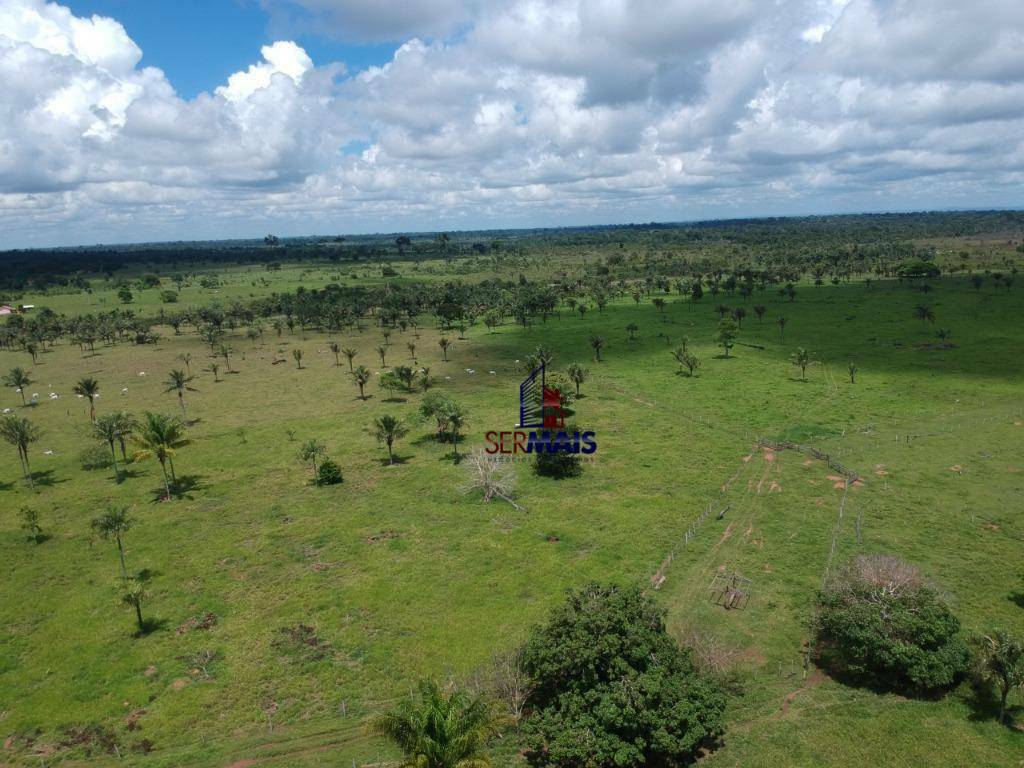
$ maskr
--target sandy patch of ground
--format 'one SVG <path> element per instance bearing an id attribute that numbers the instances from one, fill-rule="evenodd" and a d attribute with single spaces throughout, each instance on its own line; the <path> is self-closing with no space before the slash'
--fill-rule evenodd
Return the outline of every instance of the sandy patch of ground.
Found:
<path id="1" fill-rule="evenodd" d="M 734 524 L 730 523 L 725 530 L 722 535 L 720 539 L 719 544 L 723 544 L 730 539 L 733 532 Z"/>
<path id="2" fill-rule="evenodd" d="M 963 472 L 963 467 L 959 464 L 955 464 L 948 468 L 952 472 L 954 472 L 961 476 Z"/>
<path id="3" fill-rule="evenodd" d="M 875 475 L 882 477 L 886 476 L 890 473 L 884 468 L 884 465 L 880 464 L 876 464 L 874 469 Z"/>

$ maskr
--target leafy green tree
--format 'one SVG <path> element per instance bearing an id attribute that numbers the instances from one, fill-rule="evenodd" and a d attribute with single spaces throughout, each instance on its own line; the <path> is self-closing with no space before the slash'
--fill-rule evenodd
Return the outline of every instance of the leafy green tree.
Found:
<path id="1" fill-rule="evenodd" d="M 28 420 L 12 415 L 6 415 L 0 422 L 0 436 L 7 442 L 17 448 L 20 462 L 23 470 L 24 477 L 30 486 L 34 485 L 29 462 L 29 448 L 31 444 L 38 441 L 42 435 L 42 431 Z"/>
<path id="2" fill-rule="evenodd" d="M 320 465 L 317 475 L 319 485 L 331 485 L 343 482 L 343 478 L 341 468 L 336 462 L 329 458 L 325 458 Z"/>
<path id="3" fill-rule="evenodd" d="M 388 451 L 389 465 L 394 465 L 393 444 L 407 434 L 408 430 L 400 418 L 385 414 L 375 419 L 371 428 L 371 433 L 379 442 L 383 442 L 386 446 Z"/>
<path id="4" fill-rule="evenodd" d="M 96 420 L 95 407 L 95 399 L 99 393 L 99 382 L 95 379 L 91 377 L 83 377 L 73 386 L 73 392 L 88 399 L 90 407 L 90 420 L 94 422 Z"/>
<path id="5" fill-rule="evenodd" d="M 171 482 L 176 482 L 173 458 L 179 449 L 189 443 L 185 438 L 185 426 L 178 417 L 146 411 L 133 438 L 138 448 L 133 457 L 134 462 L 154 458 L 160 463 L 165 490 L 164 500 L 171 500 Z"/>
<path id="6" fill-rule="evenodd" d="M 233 348 L 226 344 L 220 344 L 218 348 L 218 355 L 224 359 L 226 371 L 230 373 L 232 371 L 230 361 L 230 355 L 234 352 Z"/>
<path id="7" fill-rule="evenodd" d="M 26 540 L 38 544 L 43 542 L 46 538 L 39 521 L 39 516 L 37 511 L 28 507 L 22 507 L 19 511 L 20 527 L 26 534 Z"/>
<path id="8" fill-rule="evenodd" d="M 127 443 L 134 431 L 138 426 L 138 422 L 131 413 L 122 410 L 112 413 L 114 427 L 120 447 L 123 462 L 128 462 L 127 449 Z"/>
<path id="9" fill-rule="evenodd" d="M 356 368 L 351 374 L 359 390 L 359 395 L 361 399 L 365 400 L 366 398 L 364 390 L 365 385 L 369 382 L 372 377 L 371 373 L 366 367 L 361 365 Z"/>
<path id="10" fill-rule="evenodd" d="M 566 371 L 569 378 L 575 386 L 576 394 L 577 399 L 581 396 L 580 391 L 582 384 L 586 382 L 590 375 L 589 369 L 577 363 L 571 363 Z"/>
<path id="11" fill-rule="evenodd" d="M 413 390 L 416 378 L 416 370 L 408 366 L 396 366 L 393 371 L 395 376 L 401 383 L 406 390 L 410 392 Z"/>
<path id="12" fill-rule="evenodd" d="M 104 540 L 113 539 L 117 547 L 123 580 L 128 581 L 128 576 L 125 560 L 124 537 L 134 524 L 134 520 L 129 515 L 129 507 L 111 507 L 107 512 L 91 521 L 91 529 Z"/>
<path id="13" fill-rule="evenodd" d="M 723 317 L 720 321 L 714 337 L 715 342 L 724 349 L 726 359 L 730 356 L 730 351 L 733 346 L 738 335 L 738 328 L 736 322 L 729 317 Z"/>
<path id="14" fill-rule="evenodd" d="M 988 635 L 983 635 L 977 639 L 977 664 L 981 679 L 995 686 L 1000 699 L 999 720 L 1001 724 L 1006 722 L 1008 696 L 1015 689 L 1024 690 L 1024 638 L 1015 637 L 1004 631 L 998 630 Z"/>
<path id="15" fill-rule="evenodd" d="M 763 323 L 763 318 L 766 313 L 766 307 L 762 305 L 755 305 L 754 308 L 755 315 L 757 316 L 759 323 Z"/>
<path id="16" fill-rule="evenodd" d="M 317 463 L 320 458 L 326 456 L 326 447 L 316 439 L 309 439 L 300 447 L 299 456 L 300 460 L 311 464 L 313 477 L 316 484 L 319 484 L 319 479 Z"/>
<path id="17" fill-rule="evenodd" d="M 445 417 L 450 408 L 454 406 L 454 402 L 448 394 L 435 390 L 424 395 L 420 404 L 420 414 L 425 419 L 434 419 L 436 423 L 436 435 L 440 436 L 447 432 L 447 425 Z"/>
<path id="18" fill-rule="evenodd" d="M 893 557 L 860 555 L 837 570 L 817 598 L 818 659 L 821 664 L 839 674 L 911 693 L 928 695 L 947 689 L 958 681 L 967 669 L 969 656 L 966 644 L 960 636 L 960 624 L 933 586 L 927 583 L 915 568 Z"/>
<path id="19" fill-rule="evenodd" d="M 799 347 L 790 357 L 791 363 L 795 366 L 800 368 L 801 372 L 801 379 L 806 381 L 806 368 L 813 363 L 812 358 L 810 353 L 804 347 Z"/>
<path id="20" fill-rule="evenodd" d="M 472 697 L 459 690 L 445 691 L 432 681 L 420 682 L 418 692 L 402 702 L 393 710 L 375 719 L 371 727 L 376 733 L 389 739 L 402 751 L 404 758 L 401 765 L 410 768 L 480 768 L 491 763 L 485 751 L 488 741 L 497 735 L 504 720 L 495 714 L 486 699 L 481 696 Z"/>
<path id="21" fill-rule="evenodd" d="M 723 731 L 726 699 L 718 684 L 700 674 L 688 650 L 680 647 L 666 632 L 664 612 L 638 587 L 590 584 L 577 591 L 570 591 L 564 604 L 554 610 L 548 622 L 531 633 L 522 652 L 522 667 L 535 684 L 527 703 L 528 717 L 523 727 L 528 761 L 535 766 L 585 766 L 597 768 L 638 768 L 689 764 L 718 741 Z"/>
<path id="22" fill-rule="evenodd" d="M 346 348 L 341 351 L 346 356 L 350 369 L 350 373 L 354 372 L 353 364 L 353 360 L 357 353 L 357 351 L 350 348 Z"/>
<path id="23" fill-rule="evenodd" d="M 736 320 L 738 328 L 741 330 L 742 328 L 742 320 L 746 317 L 747 313 L 746 309 L 742 307 L 739 307 L 731 311 L 731 315 L 734 320 Z"/>
<path id="24" fill-rule="evenodd" d="M 299 348 L 292 349 L 292 355 L 297 364 L 297 367 L 300 371 L 302 368 L 303 350 Z"/>
<path id="25" fill-rule="evenodd" d="M 4 385 L 16 388 L 20 394 L 24 406 L 27 406 L 26 394 L 26 390 L 32 383 L 29 373 L 20 367 L 13 367 L 10 371 L 3 379 Z"/>
<path id="26" fill-rule="evenodd" d="M 601 353 L 605 345 L 605 338 L 597 334 L 592 334 L 589 339 L 589 343 L 595 354 L 595 362 L 602 362 Z"/>
<path id="27" fill-rule="evenodd" d="M 179 369 L 172 369 L 168 375 L 168 378 L 165 382 L 165 393 L 176 392 L 183 419 L 187 419 L 186 406 L 184 396 L 184 391 L 196 392 L 198 390 L 190 385 L 194 377 Z"/>
<path id="28" fill-rule="evenodd" d="M 39 349 L 37 344 L 33 341 L 29 341 L 24 343 L 24 350 L 29 353 L 31 357 L 34 364 L 38 362 L 38 357 Z"/>
<path id="29" fill-rule="evenodd" d="M 127 285 L 122 285 L 118 291 L 118 297 L 123 304 L 129 304 L 133 302 L 133 295 L 130 289 Z"/>
<path id="30" fill-rule="evenodd" d="M 638 324 L 634 323 L 630 323 L 624 328 L 627 332 L 628 336 L 628 341 L 633 342 L 636 340 L 636 334 L 639 330 Z"/>
<path id="31" fill-rule="evenodd" d="M 215 383 L 220 383 L 219 374 L 220 368 L 219 364 L 215 362 L 211 362 L 206 370 L 207 370 L 213 374 Z"/>

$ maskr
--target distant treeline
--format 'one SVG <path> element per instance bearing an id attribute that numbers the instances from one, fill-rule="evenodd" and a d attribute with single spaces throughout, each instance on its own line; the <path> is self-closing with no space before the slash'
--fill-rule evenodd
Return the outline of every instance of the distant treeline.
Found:
<path id="1" fill-rule="evenodd" d="M 826 260 L 830 253 L 858 251 L 885 252 L 904 258 L 915 256 L 911 240 L 996 234 L 1019 237 L 1024 230 L 1024 211 L 979 211 L 849 215 L 701 221 L 681 224 L 661 223 L 519 230 L 490 230 L 465 232 L 281 238 L 270 235 L 260 239 L 0 251 L 0 288 L 10 290 L 87 287 L 86 276 L 112 275 L 119 270 L 149 266 L 175 270 L 198 264 L 284 264 L 308 261 L 351 263 L 481 255 L 521 254 L 555 248 L 633 248 L 683 251 L 714 244 L 759 250 L 764 256 L 817 254 Z"/>

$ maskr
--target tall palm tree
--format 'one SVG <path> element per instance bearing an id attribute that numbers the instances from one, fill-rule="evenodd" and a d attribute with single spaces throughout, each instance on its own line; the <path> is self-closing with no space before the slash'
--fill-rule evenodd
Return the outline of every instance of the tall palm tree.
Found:
<path id="1" fill-rule="evenodd" d="M 91 377 L 84 377 L 77 382 L 73 388 L 74 393 L 84 397 L 88 398 L 90 406 L 90 421 L 96 421 L 95 407 L 94 402 L 99 393 L 99 382 L 95 379 Z"/>
<path id="2" fill-rule="evenodd" d="M 371 378 L 371 372 L 366 367 L 361 365 L 355 369 L 352 373 L 353 378 L 359 389 L 361 399 L 365 400 L 364 388 Z"/>
<path id="3" fill-rule="evenodd" d="M 580 386 L 589 378 L 590 370 L 577 363 L 573 363 L 569 365 L 567 372 L 569 377 L 575 384 L 577 398 L 580 398 Z"/>
<path id="4" fill-rule="evenodd" d="M 160 462 L 165 489 L 165 501 L 171 498 L 171 482 L 176 482 L 173 458 L 177 450 L 188 443 L 184 436 L 184 425 L 178 417 L 146 411 L 133 439 L 140 449 L 133 455 L 133 460 L 140 461 L 149 458 L 155 458 Z M 168 476 L 168 465 L 170 469 L 170 476 Z"/>
<path id="5" fill-rule="evenodd" d="M 192 359 L 192 354 L 188 352 L 180 354 L 177 359 L 181 360 L 185 364 L 186 368 L 186 372 L 190 373 L 190 366 Z"/>
<path id="6" fill-rule="evenodd" d="M 138 426 L 138 422 L 132 414 L 126 411 L 119 411 L 112 415 L 116 424 L 117 436 L 120 445 L 122 460 L 128 462 L 127 451 L 127 441 L 132 435 L 134 431 Z"/>
<path id="7" fill-rule="evenodd" d="M 126 568 L 124 546 L 124 534 L 134 525 L 134 520 L 129 517 L 129 507 L 112 507 L 107 512 L 91 521 L 91 529 L 104 540 L 113 538 L 117 546 L 123 579 L 127 583 L 128 577 Z"/>
<path id="8" fill-rule="evenodd" d="M 421 768 L 477 768 L 491 764 L 484 750 L 489 740 L 498 734 L 504 718 L 497 717 L 482 696 L 471 698 L 461 691 L 444 692 L 435 682 L 421 682 L 417 695 L 412 696 L 390 712 L 377 718 L 372 725 L 373 731 L 393 741 L 405 756 L 401 766 Z"/>
<path id="9" fill-rule="evenodd" d="M 780 333 L 780 339 L 784 344 L 784 330 L 788 322 L 788 318 L 781 316 L 777 318 L 776 322 L 779 327 Z"/>
<path id="10" fill-rule="evenodd" d="M 147 578 L 140 574 L 135 577 L 126 580 L 124 586 L 124 591 L 122 594 L 122 602 L 134 609 L 136 616 L 138 629 L 140 635 L 146 632 L 146 626 L 142 614 L 141 608 L 142 604 L 148 597 L 148 591 L 146 587 Z"/>
<path id="11" fill-rule="evenodd" d="M 799 367 L 801 370 L 801 379 L 806 381 L 806 369 L 812 362 L 811 354 L 804 347 L 799 347 L 791 356 L 791 361 L 793 365 Z"/>
<path id="12" fill-rule="evenodd" d="M 102 415 L 92 426 L 92 435 L 97 439 L 107 443 L 111 452 L 113 468 L 116 476 L 119 474 L 117 459 L 117 454 L 115 445 L 120 436 L 119 425 L 116 413 Z"/>
<path id="13" fill-rule="evenodd" d="M 34 485 L 31 474 L 28 453 L 29 446 L 34 442 L 38 441 L 42 434 L 41 430 L 26 419 L 11 415 L 7 415 L 0 422 L 0 437 L 17 448 L 25 479 L 30 487 Z"/>
<path id="14" fill-rule="evenodd" d="M 397 440 L 402 438 L 408 433 L 408 429 L 399 418 L 386 414 L 375 419 L 371 431 L 378 441 L 386 444 L 388 451 L 390 465 L 394 464 L 393 444 Z"/>
<path id="15" fill-rule="evenodd" d="M 340 345 L 336 342 L 330 342 L 328 346 L 335 358 L 335 365 L 338 366 L 340 365 L 339 355 L 341 351 Z"/>
<path id="16" fill-rule="evenodd" d="M 10 371 L 3 379 L 4 385 L 16 388 L 19 392 L 23 402 L 23 406 L 27 406 L 25 390 L 32 382 L 27 371 L 19 367 L 13 367 Z"/>
<path id="17" fill-rule="evenodd" d="M 179 369 L 172 369 L 169 374 L 168 378 L 165 382 L 166 387 L 164 392 L 176 392 L 181 410 L 183 419 L 187 419 L 186 407 L 184 399 L 184 393 L 186 390 L 194 392 L 198 390 L 188 385 L 194 380 L 194 377 Z"/>
<path id="18" fill-rule="evenodd" d="M 380 357 L 382 367 L 386 366 L 385 357 L 387 350 L 386 346 L 377 346 L 376 350 Z"/>
<path id="19" fill-rule="evenodd" d="M 989 635 L 985 635 L 979 638 L 979 665 L 982 678 L 997 685 L 1000 697 L 999 722 L 1005 724 L 1008 695 L 1013 688 L 1024 689 L 1024 640 L 1013 637 L 1004 631 L 997 631 Z"/>
<path id="20" fill-rule="evenodd" d="M 350 367 L 350 373 L 354 372 L 353 365 L 353 360 L 357 353 L 357 351 L 351 348 L 347 348 L 342 350 L 342 354 L 346 356 L 348 363 Z"/>

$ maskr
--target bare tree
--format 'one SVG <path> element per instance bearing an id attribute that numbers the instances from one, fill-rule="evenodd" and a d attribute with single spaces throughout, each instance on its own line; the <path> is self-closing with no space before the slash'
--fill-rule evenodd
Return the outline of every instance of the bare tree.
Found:
<path id="1" fill-rule="evenodd" d="M 460 489 L 467 494 L 478 490 L 483 492 L 483 501 L 489 502 L 496 496 L 508 502 L 517 510 L 523 509 L 514 499 L 515 483 L 516 479 L 509 466 L 489 457 L 483 450 L 477 450 L 467 455 L 463 462 L 466 469 L 467 477 Z"/>

